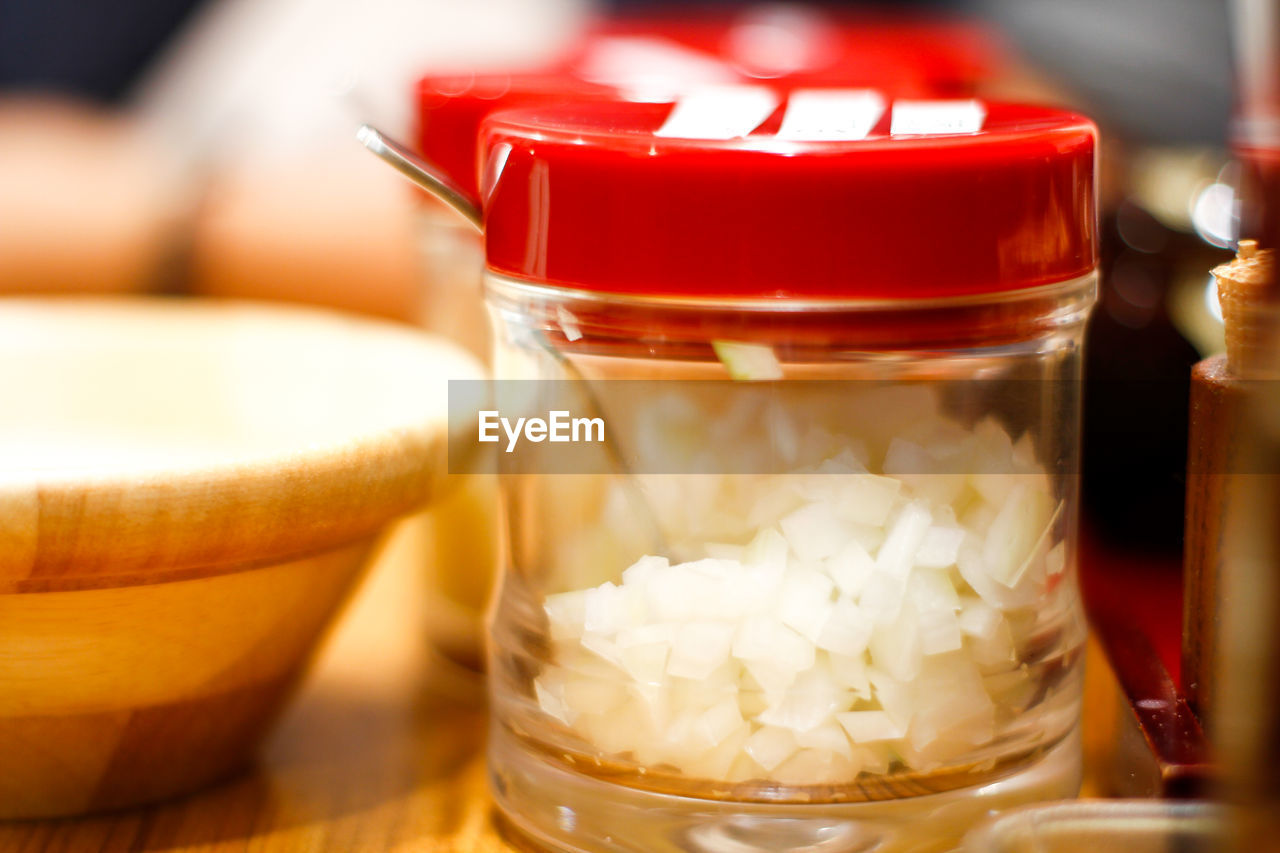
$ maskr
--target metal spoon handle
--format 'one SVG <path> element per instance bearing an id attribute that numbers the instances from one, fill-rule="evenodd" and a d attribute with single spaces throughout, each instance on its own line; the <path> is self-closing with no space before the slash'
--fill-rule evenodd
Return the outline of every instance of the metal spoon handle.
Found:
<path id="1" fill-rule="evenodd" d="M 389 138 L 370 125 L 364 123 L 357 132 L 356 137 L 359 142 L 398 171 L 402 175 L 419 187 L 430 193 L 451 207 L 467 220 L 477 231 L 483 233 L 483 219 L 482 212 L 471 198 L 451 181 L 405 146 Z"/>

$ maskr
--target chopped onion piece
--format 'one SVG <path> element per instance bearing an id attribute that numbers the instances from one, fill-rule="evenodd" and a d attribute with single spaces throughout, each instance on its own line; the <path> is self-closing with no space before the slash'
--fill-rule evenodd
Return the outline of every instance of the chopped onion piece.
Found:
<path id="1" fill-rule="evenodd" d="M 823 562 L 825 570 L 838 587 L 841 594 L 852 598 L 859 596 L 875 568 L 875 562 L 863 545 L 855 539 L 851 539 L 836 553 Z"/>
<path id="2" fill-rule="evenodd" d="M 794 733 L 789 729 L 770 726 L 763 726 L 748 738 L 743 750 L 766 771 L 771 771 L 793 754 L 798 748 Z"/>
<path id="3" fill-rule="evenodd" d="M 825 750 L 842 756 L 846 758 L 852 758 L 853 752 L 846 730 L 840 725 L 836 719 L 832 718 L 822 724 L 808 730 L 796 733 L 797 744 L 801 747 Z"/>
<path id="4" fill-rule="evenodd" d="M 544 603 L 544 609 L 548 617 L 552 640 L 557 641 L 579 639 L 585 629 L 586 601 L 590 590 L 578 590 L 548 596 Z"/>
<path id="5" fill-rule="evenodd" d="M 875 666 L 899 681 L 911 681 L 919 671 L 923 652 L 918 618 L 914 606 L 903 606 L 900 618 L 886 624 L 877 625 L 873 631 L 869 643 L 871 658 Z"/>
<path id="6" fill-rule="evenodd" d="M 853 711 L 836 714 L 836 718 L 840 725 L 854 742 L 859 744 L 901 739 L 906 733 L 905 729 L 901 728 L 883 711 Z"/>
<path id="7" fill-rule="evenodd" d="M 947 609 L 931 609 L 918 612 L 920 641 L 920 647 L 923 655 L 930 656 L 958 650 L 963 646 L 962 634 L 954 611 Z"/>
<path id="8" fill-rule="evenodd" d="M 814 662 L 814 645 L 772 617 L 751 617 L 744 621 L 738 629 L 732 647 L 732 654 L 739 659 L 750 662 L 762 662 L 797 673 L 812 666 Z"/>
<path id="9" fill-rule="evenodd" d="M 828 656 L 832 674 L 837 683 L 853 690 L 861 698 L 871 698 L 871 688 L 866 661 L 862 655 L 850 656 L 833 653 Z"/>
<path id="10" fill-rule="evenodd" d="M 783 378 L 782 368 L 771 347 L 767 345 L 739 342 L 717 340 L 712 342 L 712 346 L 719 360 L 723 363 L 732 379 L 739 380 L 775 380 Z"/>
<path id="11" fill-rule="evenodd" d="M 655 556 L 643 556 L 622 573 L 623 584 L 627 586 L 638 586 L 644 584 L 655 571 L 668 569 L 670 564 L 667 558 Z"/>
<path id="12" fill-rule="evenodd" d="M 960 547 L 964 540 L 965 532 L 957 527 L 931 526 L 926 532 L 915 556 L 915 566 L 926 568 L 943 569 L 955 565 Z"/>
<path id="13" fill-rule="evenodd" d="M 728 661 L 735 631 L 731 624 L 713 622 L 692 622 L 680 626 L 675 635 L 666 669 L 669 675 L 693 679 L 704 679 Z"/>
<path id="14" fill-rule="evenodd" d="M 778 701 L 756 716 L 758 722 L 799 732 L 809 731 L 829 719 L 834 712 L 849 702 L 847 694 L 839 689 L 828 673 L 815 669 L 811 669 L 799 675 Z"/>
<path id="15" fill-rule="evenodd" d="M 810 503 L 784 517 L 780 523 L 782 531 L 791 549 L 801 561 L 809 562 L 822 560 L 838 552 L 850 538 L 846 525 L 836 517 L 833 507 L 826 503 Z"/>
<path id="16" fill-rule="evenodd" d="M 849 657 L 860 655 L 866 648 L 871 635 L 873 624 L 850 599 L 842 598 L 831 608 L 830 613 L 823 626 L 816 641 L 817 646 L 830 652 Z"/>
<path id="17" fill-rule="evenodd" d="M 577 715 L 569 707 L 564 698 L 564 682 L 560 680 L 554 680 L 547 674 L 534 681 L 535 696 L 541 709 L 546 713 L 567 726 L 572 724 Z"/>
<path id="18" fill-rule="evenodd" d="M 826 575 L 816 570 L 801 567 L 788 572 L 783 582 L 778 603 L 778 616 L 782 623 L 799 633 L 811 642 L 816 642 L 830 618 L 832 609 L 831 597 L 835 585 Z"/>
<path id="19" fill-rule="evenodd" d="M 912 502 L 904 506 L 890 528 L 886 538 L 876 556 L 876 566 L 879 571 L 896 576 L 905 576 L 912 564 L 932 519 L 929 508 L 920 502 Z"/>

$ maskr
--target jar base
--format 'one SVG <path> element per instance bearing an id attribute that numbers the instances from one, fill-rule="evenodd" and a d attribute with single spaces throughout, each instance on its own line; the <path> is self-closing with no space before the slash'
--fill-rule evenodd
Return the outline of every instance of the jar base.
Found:
<path id="1" fill-rule="evenodd" d="M 535 849 L 571 853 L 730 853 L 855 853 L 859 851 L 929 853 L 955 850 L 968 828 L 990 813 L 1027 803 L 1076 797 L 1082 778 L 1081 740 L 1078 726 L 1057 746 L 1023 769 L 983 785 L 898 800 L 850 803 L 778 804 L 740 803 L 677 796 L 632 788 L 575 772 L 545 756 L 531 752 L 501 725 L 495 723 L 489 737 L 489 777 L 495 801 L 508 827 Z"/>

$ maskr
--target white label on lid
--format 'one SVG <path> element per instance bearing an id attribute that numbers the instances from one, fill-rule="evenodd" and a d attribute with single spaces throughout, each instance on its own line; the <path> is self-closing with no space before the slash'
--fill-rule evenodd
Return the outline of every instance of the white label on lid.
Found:
<path id="1" fill-rule="evenodd" d="M 656 132 L 658 137 L 696 139 L 731 139 L 745 136 L 761 124 L 771 114 L 778 104 L 778 96 L 768 88 L 757 86 L 715 86 L 697 90 L 680 98 L 664 123 Z"/>
<path id="2" fill-rule="evenodd" d="M 986 106 L 979 100 L 919 101 L 898 100 L 893 104 L 890 135 L 933 135 L 975 133 L 982 129 L 986 115 Z"/>
<path id="3" fill-rule="evenodd" d="M 796 90 L 790 96 L 780 129 L 777 135 L 780 139 L 799 141 L 840 140 L 854 140 L 866 138 L 883 114 L 886 104 L 884 97 L 878 92 L 868 89 L 832 89 L 828 90 Z"/>

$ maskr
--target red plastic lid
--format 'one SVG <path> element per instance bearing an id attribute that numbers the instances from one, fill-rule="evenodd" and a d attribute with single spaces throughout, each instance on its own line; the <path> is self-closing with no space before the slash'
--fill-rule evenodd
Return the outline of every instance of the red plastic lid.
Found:
<path id="1" fill-rule="evenodd" d="M 1081 276 L 1096 266 L 1095 126 L 1083 116 L 1046 108 L 973 101 L 930 103 L 896 100 L 876 113 L 874 94 L 837 94 L 835 103 L 795 95 L 772 111 L 759 95 L 741 96 L 741 86 L 716 127 L 716 105 L 704 102 L 682 115 L 669 104 L 572 104 L 494 114 L 481 130 L 487 162 L 483 185 L 487 264 L 496 272 L 532 281 L 608 293 L 755 298 L 898 298 L 963 296 L 1027 288 Z"/>

